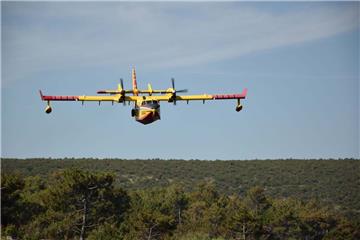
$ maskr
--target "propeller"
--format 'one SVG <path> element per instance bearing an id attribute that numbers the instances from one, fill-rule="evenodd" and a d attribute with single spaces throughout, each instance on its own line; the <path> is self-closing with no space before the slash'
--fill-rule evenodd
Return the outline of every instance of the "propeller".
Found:
<path id="1" fill-rule="evenodd" d="M 174 104 L 175 106 L 176 104 L 176 93 L 184 93 L 188 91 L 187 89 L 176 90 L 175 85 L 175 79 L 173 78 L 171 78 L 172 88 L 173 92 L 172 93 L 172 101 Z"/>
<path id="2" fill-rule="evenodd" d="M 126 104 L 125 101 L 125 92 L 124 87 L 123 80 L 124 79 L 120 78 L 120 84 L 119 89 L 121 96 L 121 98 L 124 106 Z"/>

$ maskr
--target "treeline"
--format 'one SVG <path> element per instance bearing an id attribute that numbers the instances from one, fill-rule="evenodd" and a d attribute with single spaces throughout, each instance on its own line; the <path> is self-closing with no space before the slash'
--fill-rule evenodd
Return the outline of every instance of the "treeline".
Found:
<path id="1" fill-rule="evenodd" d="M 262 187 L 252 187 L 242 196 L 236 193 L 232 194 L 225 194 L 218 191 L 213 181 L 201 181 L 188 192 L 183 184 L 174 183 L 167 186 L 136 190 L 126 190 L 114 184 L 116 176 L 110 173 L 89 171 L 76 169 L 67 169 L 54 172 L 47 178 L 36 176 L 24 177 L 18 174 L 3 174 L 1 191 L 2 223 L 1 231 L 3 237 L 11 236 L 16 239 L 175 239 L 183 240 L 228 239 L 360 239 L 360 226 L 356 223 L 350 221 L 342 214 L 331 207 L 322 204 L 314 200 L 304 201 L 294 198 L 271 198 Z"/>
<path id="2" fill-rule="evenodd" d="M 144 189 L 156 187 L 165 187 L 174 182 L 183 184 L 188 192 L 200 181 L 213 181 L 220 193 L 229 195 L 236 194 L 244 197 L 253 186 L 259 186 L 265 189 L 267 194 L 274 198 L 291 197 L 307 201 L 311 199 L 316 199 L 320 202 L 340 210 L 354 221 L 360 221 L 360 161 L 352 159 L 332 160 L 302 160 L 290 159 L 286 160 L 246 161 L 202 161 L 192 160 L 188 161 L 180 160 L 131 160 L 109 159 L 70 159 L 27 159 L 23 160 L 13 159 L 2 159 L 2 172 L 7 173 L 19 172 L 24 176 L 39 176 L 46 179 L 50 173 L 63 169 L 76 168 L 92 171 L 100 171 L 111 172 L 115 173 L 114 186 L 129 190 Z"/>

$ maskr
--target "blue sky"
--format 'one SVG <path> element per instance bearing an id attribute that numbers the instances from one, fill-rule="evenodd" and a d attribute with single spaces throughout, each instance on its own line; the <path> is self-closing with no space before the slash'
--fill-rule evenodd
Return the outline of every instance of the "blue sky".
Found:
<path id="1" fill-rule="evenodd" d="M 209 159 L 340 158 L 359 157 L 359 2 L 324 3 L 304 2 L 300 3 L 184 2 L 131 3 L 121 2 L 102 3 L 98 2 L 1 2 L 2 14 L 1 153 L 1 157 L 79 157 Z M 248 87 L 248 98 L 243 102 L 244 108 L 240 113 L 235 112 L 236 101 L 209 101 L 204 106 L 201 102 L 171 104 L 161 103 L 162 120 L 146 126 L 131 119 L 129 106 L 91 103 L 53 103 L 53 114 L 44 114 L 45 103 L 38 97 L 38 88 L 48 95 L 94 95 L 98 89 L 115 88 L 120 77 L 125 78 L 125 87 L 130 88 L 131 66 L 136 66 L 139 86 L 145 88 L 150 81 L 155 89 L 170 87 L 170 78 L 175 76 L 177 88 L 189 88 L 189 94 L 237 93 Z"/>

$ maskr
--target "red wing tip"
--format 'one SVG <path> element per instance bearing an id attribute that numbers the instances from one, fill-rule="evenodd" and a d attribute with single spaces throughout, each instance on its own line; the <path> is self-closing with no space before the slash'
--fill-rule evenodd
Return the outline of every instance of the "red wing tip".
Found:
<path id="1" fill-rule="evenodd" d="M 245 98 L 247 94 L 248 89 L 246 88 L 245 87 L 242 93 L 243 97 Z"/>
<path id="2" fill-rule="evenodd" d="M 243 88 L 245 89 L 241 92 L 243 93 L 231 94 L 220 94 L 212 95 L 213 97 L 213 99 L 242 99 L 246 98 L 247 92 L 247 88 Z"/>

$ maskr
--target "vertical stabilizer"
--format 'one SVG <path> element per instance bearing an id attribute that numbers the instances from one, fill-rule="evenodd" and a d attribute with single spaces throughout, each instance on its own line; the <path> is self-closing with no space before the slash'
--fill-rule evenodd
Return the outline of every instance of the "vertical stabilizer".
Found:
<path id="1" fill-rule="evenodd" d="M 132 77 L 133 91 L 134 95 L 138 96 L 136 95 L 138 95 L 138 91 L 136 77 L 136 72 L 134 67 L 132 70 Z"/>

